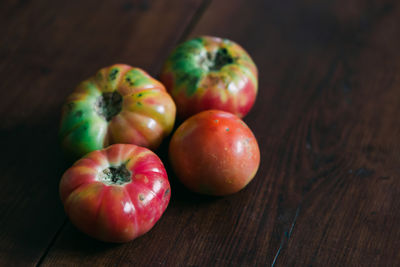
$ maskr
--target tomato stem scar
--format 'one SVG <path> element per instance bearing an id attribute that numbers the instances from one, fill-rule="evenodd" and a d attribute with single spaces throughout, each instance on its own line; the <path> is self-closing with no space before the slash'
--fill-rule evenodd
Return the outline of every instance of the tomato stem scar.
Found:
<path id="1" fill-rule="evenodd" d="M 104 118 L 108 121 L 109 121 L 115 116 L 122 110 L 122 105 L 123 99 L 121 95 L 116 91 L 112 92 L 106 92 L 99 96 L 95 104 L 95 109 L 98 115 Z"/>
<path id="2" fill-rule="evenodd" d="M 122 185 L 128 183 L 132 181 L 132 173 L 126 168 L 125 164 L 121 164 L 121 165 L 116 167 L 114 166 L 109 167 L 104 169 L 100 172 L 97 179 L 107 185 Z"/>
<path id="3" fill-rule="evenodd" d="M 199 63 L 202 68 L 206 70 L 214 71 L 218 71 L 224 66 L 233 63 L 233 58 L 228 52 L 226 48 L 221 48 L 214 52 L 209 52 L 204 56 L 200 57 L 200 61 Z"/>

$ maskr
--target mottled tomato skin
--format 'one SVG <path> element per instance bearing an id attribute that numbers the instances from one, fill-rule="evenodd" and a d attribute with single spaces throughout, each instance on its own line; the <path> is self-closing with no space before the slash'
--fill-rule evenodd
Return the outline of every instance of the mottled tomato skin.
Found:
<path id="1" fill-rule="evenodd" d="M 260 154 L 258 144 L 252 132 L 244 122 L 236 116 L 227 112 L 216 110 L 208 110 L 197 114 L 186 120 L 175 132 L 170 143 L 169 150 L 169 158 L 175 173 L 182 183 L 192 191 L 204 194 L 213 195 L 227 195 L 237 192 L 246 186 L 254 177 L 258 169 L 260 161 Z"/>
<path id="2" fill-rule="evenodd" d="M 171 54 L 164 65 L 160 78 L 173 97 L 176 103 L 179 117 L 184 119 L 201 111 L 211 109 L 217 109 L 230 112 L 242 118 L 249 112 L 255 101 L 258 88 L 258 74 L 256 66 L 251 58 L 245 50 L 236 43 L 227 39 L 223 39 L 215 37 L 203 36 L 185 42 L 179 45 Z"/>
<path id="3" fill-rule="evenodd" d="M 144 71 L 138 68 L 134 68 L 128 65 L 118 64 L 101 69 L 97 74 L 81 83 L 67 99 L 63 108 L 60 129 L 60 137 L 62 146 L 68 155 L 77 158 L 89 152 L 117 143 L 130 143 L 154 149 L 159 146 L 163 138 L 170 134 L 174 125 L 176 110 L 175 103 L 162 84 L 153 78 Z M 121 99 L 120 103 L 121 110 L 108 120 L 99 111 L 99 100 L 105 94 L 113 94 L 117 92 Z"/>
<path id="4" fill-rule="evenodd" d="M 74 225 L 85 233 L 97 239 L 108 242 L 127 242 L 149 231 L 159 219 L 167 207 L 170 199 L 170 186 L 166 172 L 160 159 L 149 149 L 129 144 L 116 144 L 105 149 L 92 152 L 78 161 L 64 173 L 59 186 L 60 196 L 67 214 Z M 101 181 L 100 174 L 104 169 L 124 164 L 131 173 L 131 181 L 121 185 L 109 185 Z"/>

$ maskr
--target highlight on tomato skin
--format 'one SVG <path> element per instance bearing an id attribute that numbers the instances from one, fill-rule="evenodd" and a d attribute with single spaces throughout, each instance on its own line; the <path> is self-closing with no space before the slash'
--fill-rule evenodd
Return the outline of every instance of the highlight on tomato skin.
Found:
<path id="1" fill-rule="evenodd" d="M 260 153 L 257 141 L 251 130 L 240 118 L 233 114 L 218 110 L 206 110 L 191 117 L 182 123 L 175 132 L 172 137 L 169 148 L 169 159 L 173 169 L 178 179 L 189 189 L 195 192 L 203 194 L 221 196 L 232 194 L 237 192 L 244 188 L 254 177 L 258 169 L 260 162 Z"/>
<path id="2" fill-rule="evenodd" d="M 68 156 L 72 158 L 78 158 L 92 151 L 104 148 L 111 144 L 120 143 L 134 144 L 154 150 L 160 145 L 163 139 L 171 133 L 175 122 L 176 108 L 174 101 L 160 82 L 153 78 L 142 69 L 123 64 L 117 64 L 101 69 L 92 77 L 80 83 L 67 99 L 63 107 L 59 133 L 62 147 Z"/>
<path id="3" fill-rule="evenodd" d="M 258 88 L 258 72 L 255 64 L 248 53 L 238 44 L 230 40 L 222 38 L 207 36 L 203 36 L 186 41 L 177 46 L 167 59 L 160 75 L 160 79 L 166 87 L 174 99 L 177 106 L 178 115 L 181 119 L 185 119 L 199 112 L 210 109 L 216 109 L 230 112 L 242 118 L 250 111 L 256 99 Z"/>
<path id="4" fill-rule="evenodd" d="M 146 148 L 130 144 L 115 144 L 104 149 L 91 152 L 77 162 L 63 174 L 59 187 L 60 197 L 66 213 L 73 224 L 84 233 L 101 241 L 121 243 L 130 241 L 148 232 L 160 218 L 167 207 L 170 199 L 171 190 L 166 171 L 163 164 L 156 154 Z"/>

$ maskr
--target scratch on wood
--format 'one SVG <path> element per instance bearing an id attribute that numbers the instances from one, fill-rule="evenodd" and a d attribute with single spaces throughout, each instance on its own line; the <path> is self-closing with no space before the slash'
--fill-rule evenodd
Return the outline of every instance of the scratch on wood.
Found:
<path id="1" fill-rule="evenodd" d="M 275 255 L 275 256 L 271 265 L 271 267 L 275 266 L 275 264 L 280 253 L 283 248 L 287 243 L 291 236 L 299 214 L 301 209 L 301 204 L 300 204 L 297 209 L 290 228 L 289 231 L 285 231 L 283 236 L 278 250 Z"/>
<path id="2" fill-rule="evenodd" d="M 361 177 L 361 178 L 365 178 L 370 176 L 375 172 L 372 170 L 370 170 L 362 167 L 360 168 L 355 171 L 355 175 Z"/>

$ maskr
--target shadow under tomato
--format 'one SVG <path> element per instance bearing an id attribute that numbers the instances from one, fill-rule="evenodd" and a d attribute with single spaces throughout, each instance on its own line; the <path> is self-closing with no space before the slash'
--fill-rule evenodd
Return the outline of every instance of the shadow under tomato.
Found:
<path id="1" fill-rule="evenodd" d="M 66 218 L 66 222 L 59 237 L 57 239 L 54 246 L 65 253 L 65 251 L 70 251 L 71 254 L 74 251 L 80 251 L 82 254 L 91 255 L 103 252 L 123 245 L 119 243 L 111 243 L 100 241 L 85 234 L 78 229 Z"/>
<path id="2" fill-rule="evenodd" d="M 59 112 L 52 110 L 44 114 L 36 115 L 19 115 L 14 118 L 4 118 L 0 127 L 0 144 L 2 151 L 0 158 L 0 166 L 1 172 L 0 181 L 2 185 L 0 191 L 2 198 L 0 209 L 3 219 L 0 223 L 1 228 L 4 234 L 2 238 L 4 244 L 19 244 L 14 247 L 15 255 L 22 255 L 31 260 L 38 257 L 43 252 L 54 237 L 55 233 L 59 230 L 65 218 L 58 192 L 58 185 L 62 174 L 68 166 L 62 159 L 62 154 L 58 144 L 58 134 Z"/>

